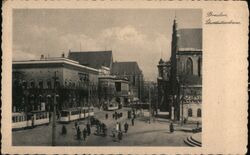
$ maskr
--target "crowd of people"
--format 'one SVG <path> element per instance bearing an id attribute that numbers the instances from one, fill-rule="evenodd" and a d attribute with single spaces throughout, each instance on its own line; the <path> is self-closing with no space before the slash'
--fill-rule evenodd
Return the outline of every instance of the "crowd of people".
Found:
<path id="1" fill-rule="evenodd" d="M 129 129 L 129 125 L 128 121 L 131 121 L 131 126 L 135 126 L 136 113 L 135 110 L 132 109 L 132 111 L 128 111 L 127 115 L 127 119 L 122 125 L 122 121 L 123 120 L 119 119 L 123 117 L 123 113 L 121 112 L 118 113 L 117 111 L 113 112 L 112 117 L 113 121 L 115 121 L 116 122 L 114 127 L 111 132 L 111 136 L 113 137 L 113 141 L 116 141 L 121 142 L 123 138 L 123 134 L 127 136 Z M 85 141 L 87 138 L 87 137 L 91 135 L 91 127 L 95 125 L 96 129 L 94 133 L 95 135 L 100 136 L 106 137 L 107 135 L 107 125 L 99 120 L 93 117 L 88 121 L 88 122 L 85 127 L 84 127 L 81 129 L 78 121 L 77 121 L 73 124 L 75 124 L 76 136 L 78 140 L 82 140 L 81 139 Z M 67 130 L 65 125 L 62 125 L 62 130 L 61 134 L 64 135 L 68 134 L 67 133 Z M 174 126 L 172 122 L 169 125 L 170 134 L 174 132 Z M 110 119 L 109 118 L 109 114 L 107 112 L 105 115 L 106 120 Z M 199 125 L 198 123 L 197 126 Z"/>

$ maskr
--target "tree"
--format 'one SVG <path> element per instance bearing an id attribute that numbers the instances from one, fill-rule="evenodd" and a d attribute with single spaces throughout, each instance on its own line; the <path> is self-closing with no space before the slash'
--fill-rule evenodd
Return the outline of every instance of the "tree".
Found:
<path id="1" fill-rule="evenodd" d="M 25 103 L 26 101 L 24 97 L 25 96 L 24 93 L 24 89 L 25 89 L 23 85 L 23 81 L 25 78 L 25 74 L 23 72 L 19 71 L 13 71 L 12 74 L 12 108 L 16 107 L 17 112 L 18 111 L 22 109 L 24 110 L 25 106 L 26 106 Z"/>

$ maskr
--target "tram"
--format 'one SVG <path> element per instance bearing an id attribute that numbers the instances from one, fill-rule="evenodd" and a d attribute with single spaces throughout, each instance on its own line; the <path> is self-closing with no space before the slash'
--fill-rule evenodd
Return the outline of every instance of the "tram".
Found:
<path id="1" fill-rule="evenodd" d="M 18 112 L 12 113 L 12 130 L 14 130 L 28 128 L 34 127 L 39 125 L 48 124 L 49 122 L 49 112 L 41 111 L 33 111 L 27 114 L 23 112 Z"/>
<path id="2" fill-rule="evenodd" d="M 61 114 L 60 119 L 60 123 L 70 123 L 68 122 L 73 121 L 86 118 L 89 117 L 93 117 L 94 115 L 94 108 L 92 107 L 79 107 L 77 108 L 72 108 L 65 110 L 63 110 L 59 113 Z"/>
<path id="3" fill-rule="evenodd" d="M 105 110 L 110 111 L 116 110 L 120 108 L 119 107 L 118 103 L 113 102 L 113 103 L 106 104 L 105 106 Z"/>

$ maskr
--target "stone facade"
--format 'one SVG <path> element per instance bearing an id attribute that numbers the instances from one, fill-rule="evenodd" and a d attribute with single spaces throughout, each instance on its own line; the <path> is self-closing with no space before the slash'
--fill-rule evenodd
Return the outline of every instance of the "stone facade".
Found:
<path id="1" fill-rule="evenodd" d="M 13 86 L 21 86 L 23 91 L 20 95 L 24 94 L 23 95 L 23 99 L 19 102 L 24 102 L 24 104 L 29 105 L 24 107 L 28 107 L 27 111 L 36 110 L 41 110 L 42 106 L 41 104 L 45 105 L 45 110 L 50 110 L 51 108 L 53 94 L 55 94 L 55 86 L 56 88 L 56 93 L 58 96 L 58 100 L 59 104 L 57 105 L 59 109 L 70 107 L 82 106 L 88 102 L 88 100 L 92 100 L 89 102 L 96 102 L 97 94 L 98 79 L 98 75 L 99 71 L 95 69 L 81 65 L 77 62 L 64 58 L 51 58 L 47 59 L 44 59 L 32 61 L 13 61 Z M 19 105 L 18 101 L 13 101 L 13 110 Z M 23 76 L 15 76 L 19 74 Z M 14 93 L 13 93 L 13 95 L 19 95 Z M 56 76 L 56 80 L 54 79 Z"/>
<path id="2" fill-rule="evenodd" d="M 183 120 L 183 119 L 195 121 L 195 120 L 200 121 L 201 119 L 195 115 L 188 115 L 188 111 L 192 111 L 195 114 L 198 108 L 201 115 L 201 107 L 202 99 L 201 101 L 202 91 L 202 29 L 178 29 L 178 24 L 175 18 L 173 26 L 172 39 L 171 52 L 171 56 L 170 61 L 166 61 L 160 60 L 158 66 L 159 75 L 158 78 L 158 89 L 159 93 L 158 101 L 161 106 L 159 108 L 164 111 L 169 111 L 169 118 L 176 120 Z"/>

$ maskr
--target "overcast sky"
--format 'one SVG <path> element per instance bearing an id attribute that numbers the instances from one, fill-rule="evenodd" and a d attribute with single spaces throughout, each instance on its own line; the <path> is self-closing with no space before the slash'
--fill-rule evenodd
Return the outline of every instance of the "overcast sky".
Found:
<path id="1" fill-rule="evenodd" d="M 112 50 L 114 61 L 137 61 L 144 74 L 145 80 L 156 80 L 157 74 L 157 64 L 162 55 L 163 59 L 166 60 L 170 59 L 172 26 L 175 14 L 177 18 L 179 28 L 201 28 L 202 10 L 180 10 L 158 9 L 125 9 L 121 10 L 93 9 L 56 9 L 50 10 L 46 9 L 20 9 L 14 10 L 13 17 L 13 60 L 20 60 L 39 59 L 41 54 L 52 56 L 59 56 L 63 53 L 68 54 L 69 49 L 73 51 L 85 51 L 108 50 Z"/>

